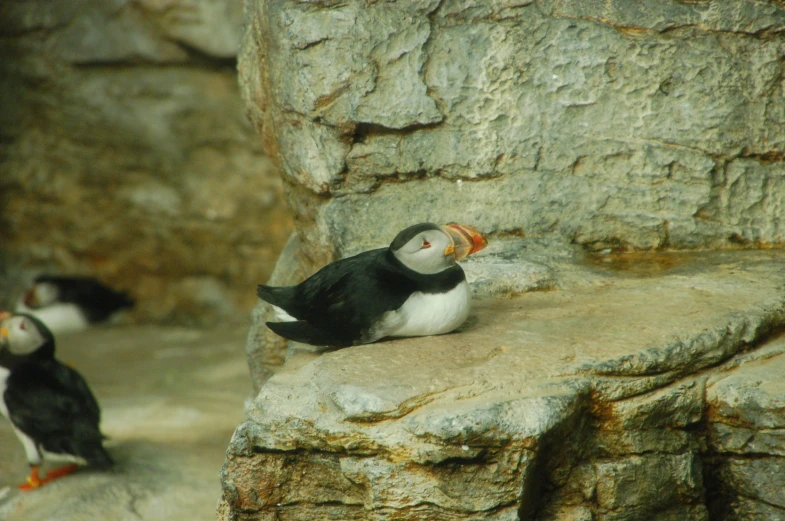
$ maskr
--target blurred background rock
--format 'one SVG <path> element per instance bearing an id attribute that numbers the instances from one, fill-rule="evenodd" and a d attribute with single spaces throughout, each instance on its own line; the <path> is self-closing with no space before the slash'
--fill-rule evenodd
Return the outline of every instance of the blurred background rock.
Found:
<path id="1" fill-rule="evenodd" d="M 261 150 L 260 139 L 248 121 L 237 86 L 236 59 L 242 28 L 242 0 L 111 0 L 103 1 L 7 0 L 0 4 L 0 295 L 0 306 L 9 307 L 33 276 L 41 272 L 92 275 L 111 286 L 127 291 L 137 300 L 136 319 L 143 320 L 207 323 L 234 313 L 244 317 L 255 301 L 255 284 L 266 280 L 290 229 L 276 170 Z"/>

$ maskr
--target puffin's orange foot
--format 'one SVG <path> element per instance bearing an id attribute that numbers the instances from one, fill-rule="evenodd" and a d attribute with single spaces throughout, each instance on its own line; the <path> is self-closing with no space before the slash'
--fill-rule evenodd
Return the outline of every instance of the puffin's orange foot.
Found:
<path id="1" fill-rule="evenodd" d="M 78 469 L 78 465 L 74 464 L 71 464 L 49 471 L 43 481 L 46 483 L 53 481 L 53 480 L 70 474 L 74 472 Z"/>
<path id="2" fill-rule="evenodd" d="M 25 491 L 30 491 L 40 487 L 45 483 L 41 480 L 38 474 L 38 466 L 31 466 L 31 473 L 26 482 L 18 486 L 19 489 Z"/>
<path id="3" fill-rule="evenodd" d="M 25 491 L 30 491 L 38 488 L 56 479 L 70 474 L 79 468 L 77 464 L 71 464 L 49 471 L 44 478 L 40 478 L 38 472 L 38 467 L 34 465 L 31 469 L 31 475 L 27 478 L 27 482 L 19 486 L 19 489 Z"/>

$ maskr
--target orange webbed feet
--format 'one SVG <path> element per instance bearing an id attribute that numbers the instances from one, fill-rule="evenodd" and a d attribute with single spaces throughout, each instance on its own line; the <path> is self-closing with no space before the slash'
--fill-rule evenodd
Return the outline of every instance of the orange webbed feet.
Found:
<path id="1" fill-rule="evenodd" d="M 40 479 L 38 470 L 39 470 L 38 466 L 31 466 L 31 472 L 25 483 L 19 485 L 18 489 L 25 491 L 30 491 L 40 487 L 45 483 Z"/>
<path id="2" fill-rule="evenodd" d="M 27 479 L 26 483 L 19 486 L 19 489 L 25 491 L 30 491 L 39 488 L 45 484 L 50 482 L 58 478 L 71 474 L 78 469 L 78 465 L 74 464 L 70 464 L 59 468 L 54 469 L 48 472 L 45 477 L 41 478 L 38 471 L 39 470 L 38 466 L 31 466 L 31 474 Z"/>

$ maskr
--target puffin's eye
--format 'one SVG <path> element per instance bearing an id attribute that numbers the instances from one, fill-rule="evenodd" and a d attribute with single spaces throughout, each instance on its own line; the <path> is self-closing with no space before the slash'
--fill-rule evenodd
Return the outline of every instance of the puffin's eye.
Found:
<path id="1" fill-rule="evenodd" d="M 423 240 L 422 249 L 429 248 L 431 247 L 431 243 L 426 240 Z"/>

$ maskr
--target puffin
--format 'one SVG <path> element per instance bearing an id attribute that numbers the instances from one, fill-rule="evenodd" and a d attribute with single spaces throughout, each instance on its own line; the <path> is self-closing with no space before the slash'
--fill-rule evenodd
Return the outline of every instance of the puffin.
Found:
<path id="1" fill-rule="evenodd" d="M 50 330 L 56 333 L 68 333 L 86 329 L 89 325 L 104 321 L 117 311 L 132 307 L 135 303 L 127 294 L 109 288 L 96 279 L 89 277 L 42 275 L 36 278 L 16 308 L 17 312 L 29 314 L 35 316 L 45 323 Z"/>
<path id="2" fill-rule="evenodd" d="M 259 297 L 274 307 L 277 322 L 266 322 L 266 326 L 278 335 L 287 339 L 315 346 L 338 348 L 371 343 L 386 337 L 407 337 L 445 334 L 458 328 L 469 315 L 471 294 L 464 271 L 456 262 L 487 247 L 487 242 L 477 230 L 470 226 L 454 224 L 443 226 L 432 223 L 420 223 L 401 230 L 387 248 L 374 249 L 329 264 L 298 285 L 278 287 L 259 285 L 256 291 Z"/>
<path id="3" fill-rule="evenodd" d="M 59 362 L 55 357 L 55 342 L 52 334 L 42 321 L 30 315 L 0 312 L 0 413 L 8 419 L 24 448 L 31 470 L 26 482 L 18 488 L 29 491 L 75 471 L 80 466 L 85 465 L 106 470 L 114 464 L 102 444 L 104 437 L 99 429 L 100 415 L 99 405 L 82 376 L 73 369 Z M 42 476 L 38 473 L 43 460 L 70 462 L 65 466 L 54 469 Z"/>

